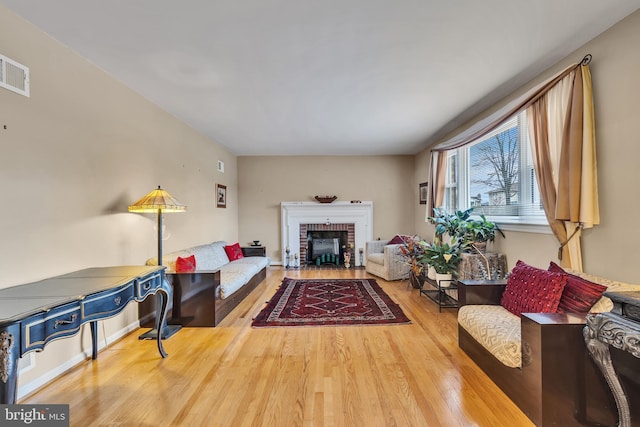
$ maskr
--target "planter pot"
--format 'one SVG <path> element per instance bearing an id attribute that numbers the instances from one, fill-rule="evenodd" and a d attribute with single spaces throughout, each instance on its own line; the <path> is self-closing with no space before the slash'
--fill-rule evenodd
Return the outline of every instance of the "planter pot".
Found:
<path id="1" fill-rule="evenodd" d="M 413 272 L 411 272 L 410 275 L 410 282 L 413 288 L 417 289 L 421 289 L 424 283 L 424 277 L 421 275 L 423 274 L 417 275 Z"/>
<path id="2" fill-rule="evenodd" d="M 452 275 L 451 273 L 441 274 L 443 273 L 436 273 L 436 279 L 435 279 L 441 288 L 443 288 L 450 287 L 451 283 Z"/>
<path id="3" fill-rule="evenodd" d="M 434 267 L 429 265 L 427 273 L 427 277 L 432 280 L 435 280 L 436 278 L 436 271 Z"/>
<path id="4" fill-rule="evenodd" d="M 482 254 L 486 253 L 487 242 L 486 241 L 484 242 L 472 242 L 473 248 L 475 248 L 474 251 L 475 253 L 476 251 Z"/>

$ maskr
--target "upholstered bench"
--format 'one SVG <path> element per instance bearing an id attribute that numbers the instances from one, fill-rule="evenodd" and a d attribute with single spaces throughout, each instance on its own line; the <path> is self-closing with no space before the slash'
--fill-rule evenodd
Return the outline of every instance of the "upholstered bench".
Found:
<path id="1" fill-rule="evenodd" d="M 600 312 L 612 310 L 613 304 L 608 298 L 600 296 L 603 290 L 639 290 L 640 286 L 621 283 L 573 271 L 566 271 L 572 279 L 571 286 L 566 283 L 562 292 L 567 294 L 561 312 L 556 312 L 557 306 L 552 312 L 540 313 L 523 312 L 519 315 L 512 313 L 500 304 L 508 281 L 477 281 L 463 280 L 458 282 L 459 309 L 458 314 L 459 345 L 478 365 L 523 411 L 537 426 L 558 425 L 569 426 L 597 422 L 604 425 L 614 425 L 616 417 L 615 403 L 603 377 L 589 356 L 582 336 L 587 312 Z M 580 286 L 590 286 L 577 279 L 583 279 L 592 283 L 591 290 L 598 289 L 596 293 L 587 296 L 579 294 Z M 579 309 L 582 303 L 582 312 L 571 312 Z M 559 267 L 551 265 L 558 271 Z"/>

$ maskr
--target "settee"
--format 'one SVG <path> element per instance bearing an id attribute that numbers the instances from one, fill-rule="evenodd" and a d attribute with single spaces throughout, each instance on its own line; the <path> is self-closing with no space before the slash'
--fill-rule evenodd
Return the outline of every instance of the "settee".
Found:
<path id="1" fill-rule="evenodd" d="M 409 275 L 409 265 L 406 260 L 401 251 L 403 243 L 395 243 L 399 240 L 397 236 L 392 239 L 384 240 L 366 241 L 365 248 L 366 263 L 365 270 L 369 273 L 375 275 L 389 281 L 407 279 Z"/>
<path id="2" fill-rule="evenodd" d="M 612 300 L 601 295 L 604 290 L 640 290 L 640 286 L 621 283 L 582 273 L 567 270 L 565 287 L 562 291 L 561 298 L 567 298 L 563 310 L 561 303 L 551 312 L 522 312 L 519 316 L 505 309 L 503 296 L 509 279 L 502 281 L 480 281 L 462 280 L 458 282 L 458 322 L 459 346 L 514 402 L 537 426 L 616 425 L 616 409 L 614 400 L 602 375 L 589 355 L 583 337 L 586 313 L 610 311 L 613 307 Z M 592 283 L 590 296 L 584 297 L 576 293 L 575 284 Z M 553 262 L 550 270 L 563 274 Z M 572 309 L 571 300 L 579 302 Z"/>
<path id="3" fill-rule="evenodd" d="M 163 255 L 163 265 L 167 266 L 166 276 L 173 289 L 172 303 L 169 314 L 169 323 L 178 323 L 184 326 L 216 326 L 254 289 L 266 278 L 266 269 L 270 264 L 270 258 L 262 256 L 246 256 L 238 244 L 230 245 L 223 240 L 180 250 Z M 149 324 L 154 317 L 154 308 L 147 304 L 139 304 L 140 325 Z M 146 261 L 146 265 L 157 265 L 157 258 L 152 258 Z M 185 263 L 195 263 L 194 269 L 180 268 Z"/>

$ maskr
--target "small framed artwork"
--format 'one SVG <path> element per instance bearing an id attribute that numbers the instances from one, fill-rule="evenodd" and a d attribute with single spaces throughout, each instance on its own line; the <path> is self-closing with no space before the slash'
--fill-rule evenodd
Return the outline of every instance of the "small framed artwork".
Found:
<path id="1" fill-rule="evenodd" d="M 427 200 L 428 192 L 427 186 L 428 188 L 428 182 L 424 182 L 419 184 L 419 198 L 420 204 L 426 204 Z"/>
<path id="2" fill-rule="evenodd" d="M 219 208 L 226 208 L 226 186 L 221 184 L 216 184 L 216 206 Z"/>

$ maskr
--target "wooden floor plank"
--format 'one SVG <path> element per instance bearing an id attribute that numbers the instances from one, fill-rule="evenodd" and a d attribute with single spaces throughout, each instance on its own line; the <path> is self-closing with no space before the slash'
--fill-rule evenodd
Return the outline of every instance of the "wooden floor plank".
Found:
<path id="1" fill-rule="evenodd" d="M 362 269 L 340 270 L 301 270 L 270 267 L 265 281 L 216 328 L 185 328 L 164 343 L 169 355 L 166 359 L 159 358 L 153 341 L 139 341 L 137 331 L 101 351 L 98 360 L 85 362 L 18 403 L 70 403 L 71 426 L 346 426 L 432 426 L 533 426 L 529 420 L 457 346 L 456 309 L 444 309 L 440 313 L 435 304 L 408 286 L 406 281 L 389 282 L 376 278 L 381 287 L 399 304 L 412 323 L 408 325 L 252 328 L 251 320 L 273 295 L 284 277 L 303 278 L 373 278 Z"/>

